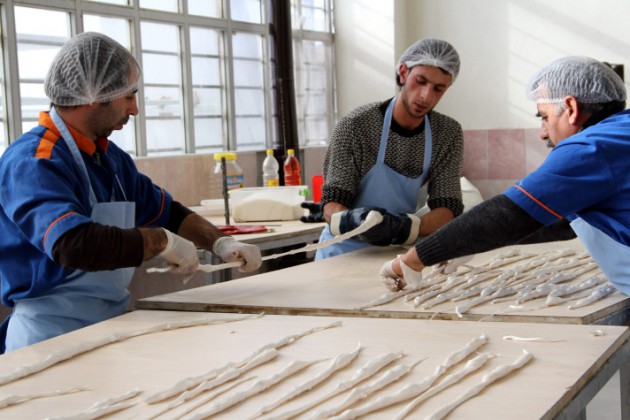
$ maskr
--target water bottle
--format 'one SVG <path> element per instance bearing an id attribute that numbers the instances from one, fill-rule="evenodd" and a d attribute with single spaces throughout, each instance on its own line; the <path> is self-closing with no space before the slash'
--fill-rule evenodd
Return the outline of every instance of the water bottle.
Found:
<path id="1" fill-rule="evenodd" d="M 223 153 L 215 153 L 213 157 L 215 162 L 215 166 L 211 178 L 211 191 L 212 198 L 221 198 L 223 195 L 223 167 L 221 158 L 225 158 L 226 178 L 227 186 L 228 190 L 242 188 L 244 184 L 243 171 L 242 167 L 236 162 L 237 156 L 235 152 L 225 152 Z"/>
<path id="2" fill-rule="evenodd" d="M 284 162 L 283 169 L 284 167 L 284 186 L 297 186 L 301 185 L 301 172 L 299 160 L 295 157 L 295 153 L 294 149 L 287 149 L 287 156 Z"/>
<path id="3" fill-rule="evenodd" d="M 262 165 L 263 181 L 263 187 L 275 187 L 279 186 L 279 163 L 275 158 L 273 154 L 273 150 L 267 149 L 265 158 Z"/>

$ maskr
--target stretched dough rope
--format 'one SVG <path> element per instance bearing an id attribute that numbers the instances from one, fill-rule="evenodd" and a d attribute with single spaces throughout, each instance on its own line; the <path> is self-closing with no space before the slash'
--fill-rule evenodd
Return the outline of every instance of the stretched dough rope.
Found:
<path id="1" fill-rule="evenodd" d="M 592 291 L 590 295 L 579 300 L 575 303 L 568 306 L 568 310 L 576 309 L 590 304 L 602 299 L 616 291 L 616 288 L 610 284 L 606 284 L 599 287 Z"/>
<path id="2" fill-rule="evenodd" d="M 503 336 L 502 339 L 508 341 L 514 341 L 535 342 L 547 342 L 551 343 L 556 342 L 564 342 L 567 340 L 563 339 L 548 339 L 540 337 L 528 337 L 508 336 Z"/>
<path id="3" fill-rule="evenodd" d="M 281 413 L 266 419 L 283 420 L 290 419 L 307 410 L 312 408 L 333 397 L 353 387 L 364 380 L 370 377 L 387 365 L 404 355 L 401 351 L 396 353 L 386 353 L 369 360 L 365 365 L 358 369 L 350 379 L 340 383 L 332 390 L 328 393 L 317 399 L 308 403 L 303 406 Z"/>
<path id="4" fill-rule="evenodd" d="M 344 400 L 337 405 L 329 409 L 319 409 L 312 414 L 308 419 L 318 419 L 329 418 L 353 405 L 362 399 L 366 398 L 375 392 L 396 381 L 406 375 L 419 363 L 424 359 L 407 365 L 398 364 L 385 372 L 377 379 L 365 385 L 354 388 Z"/>
<path id="5" fill-rule="evenodd" d="M 126 340 L 133 337 L 175 329 L 241 321 L 259 317 L 263 314 L 256 314 L 254 315 L 248 315 L 233 319 L 215 319 L 206 317 L 195 319 L 162 323 L 139 330 L 113 334 L 87 342 L 77 344 L 51 353 L 42 360 L 29 365 L 18 367 L 13 371 L 0 377 L 0 386 L 44 370 L 58 363 L 69 359 L 80 354 L 105 346 L 109 344 Z"/>
<path id="6" fill-rule="evenodd" d="M 0 399 L 0 408 L 5 408 L 13 405 L 17 405 L 35 399 L 48 397 L 55 396 L 60 396 L 90 390 L 86 387 L 75 387 L 68 389 L 62 390 L 58 390 L 34 393 L 30 394 L 22 394 L 10 395 Z"/>
<path id="7" fill-rule="evenodd" d="M 370 211 L 366 217 L 365 221 L 355 229 L 346 233 L 320 243 L 309 244 L 301 248 L 290 250 L 285 252 L 262 257 L 262 261 L 265 261 L 299 253 L 313 251 L 338 243 L 356 236 L 366 231 L 382 222 L 383 217 L 378 211 Z M 241 267 L 242 261 L 235 261 L 216 265 L 208 264 L 199 264 L 197 270 L 209 273 L 230 268 Z M 146 273 L 164 273 L 171 270 L 172 266 L 160 268 L 156 267 L 147 268 Z"/>
<path id="8" fill-rule="evenodd" d="M 197 387 L 192 390 L 184 392 L 178 396 L 178 398 L 168 404 L 164 409 L 157 413 L 154 417 L 162 415 L 189 400 L 199 395 L 200 393 L 212 390 L 234 379 L 238 378 L 243 374 L 257 366 L 265 363 L 277 357 L 280 353 L 275 349 L 268 349 L 251 360 L 241 367 L 230 367 L 212 380 L 207 380 L 200 383 Z"/>
<path id="9" fill-rule="evenodd" d="M 347 410 L 339 416 L 332 418 L 336 420 L 345 419 L 353 419 L 400 402 L 416 397 L 413 401 L 406 406 L 397 418 L 401 418 L 406 415 L 408 411 L 412 410 L 418 403 L 458 381 L 465 376 L 482 367 L 488 361 L 490 357 L 487 353 L 483 353 L 468 361 L 463 368 L 456 372 L 445 377 L 442 382 L 427 391 L 427 383 L 415 384 L 408 384 L 395 393 L 385 396 L 380 397 L 368 403 L 354 409 Z"/>
<path id="10" fill-rule="evenodd" d="M 89 420 L 98 418 L 130 407 L 136 405 L 139 401 L 128 401 L 142 392 L 141 390 L 135 389 L 119 396 L 113 397 L 97 402 L 84 411 L 65 416 L 51 417 L 47 418 L 47 420 Z"/>
<path id="11" fill-rule="evenodd" d="M 487 342 L 488 338 L 484 333 L 478 337 L 473 338 L 462 347 L 448 355 L 446 359 L 441 364 L 437 366 L 433 374 L 424 378 L 420 383 L 409 384 L 400 389 L 397 393 L 379 397 L 355 409 L 346 410 L 334 419 L 351 419 L 388 406 L 407 400 L 421 394 L 427 390 L 447 369 L 463 360 Z"/>
<path id="12" fill-rule="evenodd" d="M 317 332 L 331 328 L 337 327 L 342 325 L 341 321 L 337 321 L 323 326 L 314 327 L 303 332 L 286 336 L 275 342 L 269 343 L 264 345 L 255 351 L 243 360 L 237 363 L 229 362 L 225 365 L 221 367 L 193 377 L 184 378 L 171 387 L 162 391 L 157 392 L 146 398 L 145 402 L 152 404 L 164 400 L 198 385 L 204 381 L 212 379 L 231 367 L 236 366 L 242 366 L 262 353 L 270 349 L 276 349 L 292 343 L 305 336 Z"/>
<path id="13" fill-rule="evenodd" d="M 223 399 L 215 402 L 206 410 L 185 418 L 190 420 L 197 419 L 204 419 L 225 410 L 230 407 L 243 401 L 250 397 L 266 390 L 288 377 L 293 375 L 302 370 L 322 360 L 315 360 L 313 361 L 292 361 L 279 372 L 268 377 L 257 381 L 248 388 L 242 391 L 234 393 Z M 208 402 L 204 399 L 195 406 L 196 408 Z"/>
<path id="14" fill-rule="evenodd" d="M 318 385 L 337 371 L 349 365 L 358 355 L 361 349 L 361 344 L 359 343 L 356 349 L 350 353 L 342 353 L 330 362 L 327 368 L 306 382 L 290 391 L 273 402 L 264 406 L 256 413 L 251 418 L 256 418 L 277 408 L 286 402 L 307 391 Z"/>
<path id="15" fill-rule="evenodd" d="M 489 373 L 483 376 L 480 383 L 470 388 L 463 394 L 447 405 L 430 415 L 426 420 L 441 420 L 454 409 L 465 402 L 469 399 L 477 395 L 494 382 L 506 376 L 512 372 L 521 368 L 534 358 L 527 350 L 523 350 L 523 354 L 512 363 L 509 365 L 498 366 Z"/>
<path id="16" fill-rule="evenodd" d="M 487 353 L 483 353 L 468 361 L 462 369 L 447 376 L 439 383 L 414 399 L 396 416 L 395 420 L 401 420 L 409 414 L 415 407 L 434 395 L 440 392 L 450 386 L 458 382 L 463 378 L 473 372 L 481 368 L 492 357 Z"/>

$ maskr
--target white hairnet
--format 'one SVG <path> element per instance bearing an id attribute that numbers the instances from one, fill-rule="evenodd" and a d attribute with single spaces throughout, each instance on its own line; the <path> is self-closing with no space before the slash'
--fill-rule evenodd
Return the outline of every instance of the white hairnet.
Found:
<path id="1" fill-rule="evenodd" d="M 54 58 L 45 80 L 44 87 L 47 96 L 53 104 L 64 106 L 75 106 L 110 101 L 136 90 L 141 72 L 138 63 L 128 50 L 116 41 L 102 34 L 94 32 L 86 32 L 75 36 L 66 42 Z"/>
<path id="2" fill-rule="evenodd" d="M 415 66 L 421 65 L 437 67 L 449 73 L 452 77 L 452 82 L 456 80 L 460 67 L 460 59 L 458 54 L 454 47 L 446 41 L 428 38 L 420 40 L 411 45 L 400 57 L 397 67 L 397 74 L 399 74 L 400 65 L 404 64 L 410 69 Z"/>
<path id="3" fill-rule="evenodd" d="M 581 103 L 604 103 L 626 100 L 626 88 L 620 76 L 604 63 L 588 57 L 571 56 L 559 59 L 538 71 L 530 80 L 527 86 L 527 98 L 538 103 L 558 103 L 563 101 L 566 96 L 573 96 Z"/>

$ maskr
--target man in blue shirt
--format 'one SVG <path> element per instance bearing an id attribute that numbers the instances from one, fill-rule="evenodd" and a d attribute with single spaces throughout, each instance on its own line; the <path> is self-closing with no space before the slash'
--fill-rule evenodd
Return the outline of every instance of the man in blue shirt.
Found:
<path id="1" fill-rule="evenodd" d="M 54 59 L 45 81 L 45 91 L 52 104 L 50 111 L 40 113 L 39 125 L 13 142 L 0 159 L 0 274 L 2 303 L 14 309 L 0 328 L 0 353 L 29 345 L 125 313 L 130 297 L 127 288 L 135 268 L 145 260 L 159 256 L 171 263 L 173 272 L 186 276 L 192 275 L 198 267 L 197 247 L 212 251 L 225 261 L 242 261 L 242 271 L 256 270 L 261 264 L 260 250 L 255 246 L 236 241 L 173 199 L 171 195 L 138 171 L 131 157 L 106 138 L 115 130 L 121 130 L 130 117 L 138 114 L 136 96 L 141 70 L 133 55 L 121 45 L 107 36 L 96 33 L 83 33 L 67 41 Z"/>
<path id="2" fill-rule="evenodd" d="M 565 57 L 552 63 L 538 72 L 530 81 L 527 89 L 528 97 L 536 102 L 539 116 L 542 120 L 541 137 L 553 146 L 551 153 L 539 168 L 501 194 L 479 205 L 456 219 L 399 258 L 386 262 L 380 271 L 381 279 L 387 288 L 396 289 L 421 279 L 421 270 L 425 267 L 456 258 L 515 244 L 547 242 L 572 238 L 576 234 L 612 284 L 623 293 L 630 295 L 630 208 L 630 172 L 627 164 L 630 153 L 630 111 L 625 111 L 626 89 L 620 77 L 606 64 L 587 57 Z"/>

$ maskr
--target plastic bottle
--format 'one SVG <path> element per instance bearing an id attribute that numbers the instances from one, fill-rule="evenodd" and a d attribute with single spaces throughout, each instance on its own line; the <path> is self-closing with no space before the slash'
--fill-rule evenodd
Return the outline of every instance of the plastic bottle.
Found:
<path id="1" fill-rule="evenodd" d="M 301 172 L 299 160 L 295 157 L 295 153 L 294 149 L 287 149 L 287 156 L 284 162 L 284 186 L 297 186 L 301 185 Z"/>
<path id="2" fill-rule="evenodd" d="M 237 155 L 233 152 L 225 152 L 221 153 L 215 153 L 214 156 L 215 166 L 212 175 L 212 182 L 211 186 L 213 198 L 223 198 L 223 171 L 221 158 L 225 157 L 226 166 L 227 184 L 228 190 L 242 188 L 244 183 L 242 167 L 236 162 Z"/>
<path id="3" fill-rule="evenodd" d="M 279 186 L 279 163 L 275 158 L 273 154 L 273 150 L 267 149 L 265 158 L 262 165 L 263 181 L 263 187 L 275 187 Z"/>

